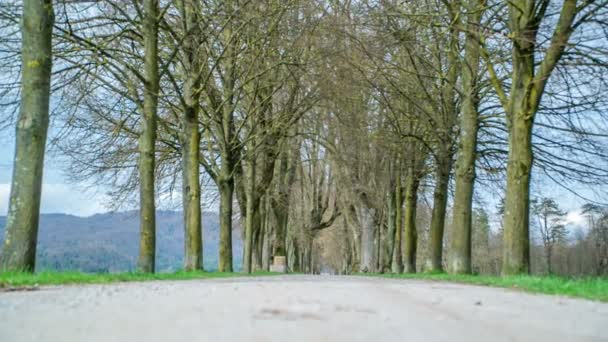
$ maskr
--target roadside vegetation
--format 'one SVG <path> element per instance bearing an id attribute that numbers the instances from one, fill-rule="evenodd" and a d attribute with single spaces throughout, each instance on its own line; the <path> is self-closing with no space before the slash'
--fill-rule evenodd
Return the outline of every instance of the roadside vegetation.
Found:
<path id="1" fill-rule="evenodd" d="M 513 289 L 533 293 L 563 296 L 608 302 L 608 278 L 594 277 L 573 277 L 569 278 L 556 276 L 501 276 L 456 274 L 438 273 L 396 274 L 389 273 L 384 274 L 372 273 L 365 276 L 370 276 L 395 279 L 409 279 L 448 282 Z M 267 272 L 241 273 L 231 272 L 179 271 L 172 273 L 99 273 L 63 272 L 44 271 L 39 273 L 9 272 L 0 273 L 0 290 L 26 290 L 45 285 L 88 284 L 101 284 L 121 282 L 132 282 L 162 280 L 189 280 L 278 275 L 277 273 Z"/>
<path id="2" fill-rule="evenodd" d="M 397 279 L 415 279 L 446 282 L 453 282 L 467 284 L 514 289 L 532 293 L 573 297 L 608 302 L 608 278 L 594 277 L 569 278 L 556 276 L 530 276 L 524 275 L 508 276 L 474 275 L 458 274 L 436 273 L 419 273 L 415 274 L 374 274 L 374 276 Z"/>
<path id="3" fill-rule="evenodd" d="M 608 276 L 608 25 L 608 1 L 576 0 L 491 0 L 333 1 L 321 0 L 209 1 L 141 0 L 69 1 L 35 0 L 2 0 L 0 7 L 0 131 L 14 129 L 15 152 L 0 176 L 11 181 L 7 209 L 0 253 L 0 271 L 32 271 L 45 269 L 44 260 L 126 260 L 129 270 L 152 274 L 164 270 L 168 228 L 180 233 L 180 269 L 199 272 L 212 260 L 202 253 L 212 241 L 203 232 L 203 207 L 217 208 L 219 230 L 212 268 L 231 273 L 241 255 L 243 273 L 277 269 L 314 274 L 328 268 L 344 274 L 398 273 L 500 274 L 508 278 L 471 278 L 501 283 L 515 276 L 558 274 L 563 277 Z M 66 243 L 66 254 L 48 250 L 40 238 L 40 209 L 51 209 L 42 197 L 45 151 L 52 151 L 67 182 L 105 196 L 86 198 L 113 211 L 137 209 L 137 233 L 118 234 L 107 221 L 100 232 L 137 251 L 137 255 L 113 253 L 106 239 L 85 241 L 78 235 L 53 232 L 52 243 Z M 182 214 L 168 226 L 162 218 L 164 206 L 179 209 Z M 91 266 L 98 270 L 118 270 L 108 264 Z M 158 279 L 154 276 L 132 275 L 131 279 Z M 84 231 L 89 223 L 82 219 L 76 226 Z M 85 277 L 124 277 L 117 274 Z M 235 241 L 241 236 L 242 254 Z"/>
<path id="4" fill-rule="evenodd" d="M 165 280 L 183 280 L 210 279 L 249 276 L 263 276 L 276 274 L 269 272 L 255 272 L 251 274 L 226 272 L 184 271 L 179 271 L 172 273 L 93 273 L 71 272 L 62 272 L 44 271 L 36 273 L 16 272 L 4 272 L 0 273 L 0 289 L 24 289 L 44 285 L 86 284 L 99 284 L 119 282 L 142 281 Z"/>

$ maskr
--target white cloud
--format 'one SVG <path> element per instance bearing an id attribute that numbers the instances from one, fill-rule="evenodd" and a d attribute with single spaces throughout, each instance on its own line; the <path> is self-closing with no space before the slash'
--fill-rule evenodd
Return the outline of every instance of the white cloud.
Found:
<path id="1" fill-rule="evenodd" d="M 8 210 L 8 200 L 10 192 L 10 184 L 1 184 L 0 182 L 0 215 L 6 215 L 6 214 Z"/>
<path id="2" fill-rule="evenodd" d="M 585 221 L 585 217 L 582 215 L 581 210 L 574 210 L 567 213 L 566 220 L 567 223 L 579 226 L 583 225 Z"/>
<path id="3" fill-rule="evenodd" d="M 65 184 L 43 184 L 41 203 L 41 213 L 62 213 L 80 216 L 88 216 L 93 214 L 107 211 L 103 205 L 103 196 L 97 195 L 84 191 L 76 186 Z M 0 215 L 6 215 L 8 208 L 8 200 L 10 192 L 10 184 L 6 183 L 0 183 Z"/>

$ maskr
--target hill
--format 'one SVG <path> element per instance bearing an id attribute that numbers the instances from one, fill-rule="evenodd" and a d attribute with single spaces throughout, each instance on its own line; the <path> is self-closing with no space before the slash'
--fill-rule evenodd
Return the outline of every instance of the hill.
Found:
<path id="1" fill-rule="evenodd" d="M 81 217 L 63 214 L 41 214 L 39 237 L 37 252 L 37 270 L 76 270 L 86 272 L 125 272 L 134 270 L 138 254 L 139 228 L 139 219 L 136 211 L 97 214 L 89 217 Z M 183 259 L 184 234 L 182 213 L 174 211 L 157 211 L 157 270 L 162 271 L 171 271 L 181 268 Z M 206 270 L 213 270 L 217 268 L 219 234 L 219 216 L 213 212 L 203 212 L 204 265 Z M 240 268 L 242 251 L 242 245 L 239 232 L 234 232 L 233 239 L 235 267 Z M 0 216 L 0 237 L 4 238 L 6 217 Z"/>

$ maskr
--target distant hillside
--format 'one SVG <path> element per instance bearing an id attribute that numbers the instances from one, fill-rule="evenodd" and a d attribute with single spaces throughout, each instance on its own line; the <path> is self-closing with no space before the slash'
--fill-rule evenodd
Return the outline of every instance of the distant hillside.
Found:
<path id="1" fill-rule="evenodd" d="M 85 272 L 121 272 L 134 271 L 138 252 L 139 230 L 139 219 L 136 211 L 92 215 L 88 218 L 62 214 L 41 214 L 39 239 L 37 253 L 37 270 L 77 270 Z M 182 212 L 160 211 L 157 214 L 157 267 L 159 271 L 175 270 L 182 267 L 184 239 Z M 207 270 L 217 269 L 219 231 L 219 216 L 212 212 L 203 212 L 204 265 Z M 234 232 L 233 237 L 235 267 L 240 268 L 241 263 L 242 245 L 239 232 Z M 6 217 L 0 216 L 0 239 L 4 238 Z"/>

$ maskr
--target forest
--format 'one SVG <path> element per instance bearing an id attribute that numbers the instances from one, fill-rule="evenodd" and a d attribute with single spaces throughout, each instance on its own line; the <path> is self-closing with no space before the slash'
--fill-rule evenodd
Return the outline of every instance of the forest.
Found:
<path id="1" fill-rule="evenodd" d="M 432 273 L 517 275 L 530 273 L 587 276 L 608 276 L 608 89 L 608 2 L 604 0 L 193 0 L 2 0 L 0 7 L 0 129 L 15 131 L 16 145 L 8 213 L 0 261 L 0 270 L 35 271 L 44 155 L 60 159 L 71 182 L 107 191 L 111 209 L 138 209 L 139 219 L 138 272 L 153 273 L 157 268 L 157 210 L 170 205 L 183 212 L 184 271 L 203 270 L 202 211 L 207 205 L 219 212 L 218 271 L 233 272 L 240 257 L 245 274 L 284 262 L 291 273 Z M 558 196 L 573 193 L 582 203 L 583 228 L 574 230 L 566 223 L 566 212 Z M 242 255 L 232 247 L 235 233 L 243 239 Z"/>

